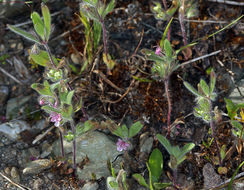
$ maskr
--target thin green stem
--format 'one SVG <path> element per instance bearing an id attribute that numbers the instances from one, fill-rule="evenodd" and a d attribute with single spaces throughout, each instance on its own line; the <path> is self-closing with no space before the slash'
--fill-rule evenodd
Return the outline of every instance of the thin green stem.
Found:
<path id="1" fill-rule="evenodd" d="M 50 49 L 47 43 L 45 42 L 42 43 L 48 54 L 50 60 L 53 68 L 56 69 L 57 69 L 57 67 L 55 63 L 54 62 Z"/>

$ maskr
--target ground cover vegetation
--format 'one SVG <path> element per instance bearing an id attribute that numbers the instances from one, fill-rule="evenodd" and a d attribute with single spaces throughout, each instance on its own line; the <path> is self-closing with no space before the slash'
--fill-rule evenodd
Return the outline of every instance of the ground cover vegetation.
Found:
<path id="1" fill-rule="evenodd" d="M 76 158 L 76 138 L 95 130 L 109 130 L 111 134 L 117 136 L 117 150 L 122 153 L 123 160 L 119 171 L 115 171 L 110 161 L 108 165 L 111 172 L 111 177 L 107 179 L 107 189 L 136 189 L 138 184 L 148 189 L 187 189 L 191 185 L 184 186 L 184 181 L 179 180 L 181 174 L 188 176 L 192 166 L 193 189 L 200 189 L 207 185 L 203 183 L 203 176 L 198 176 L 197 170 L 202 169 L 206 163 L 211 163 L 219 175 L 226 179 L 232 179 L 225 183 L 216 185 L 226 186 L 230 189 L 233 182 L 237 180 L 236 176 L 243 164 L 244 115 L 243 111 L 244 103 L 234 103 L 231 99 L 221 96 L 218 78 L 220 65 L 211 62 L 206 65 L 196 62 L 203 59 L 209 59 L 222 51 L 209 52 L 205 52 L 206 56 L 191 60 L 198 51 L 194 49 L 230 29 L 243 19 L 243 15 L 239 15 L 221 27 L 211 31 L 205 35 L 197 34 L 197 38 L 193 37 L 189 40 L 189 35 L 196 33 L 196 28 L 191 32 L 185 28 L 187 19 L 198 18 L 202 1 L 180 0 L 151 2 L 148 6 L 150 12 L 156 21 L 163 23 L 160 35 L 151 36 L 156 44 L 149 44 L 143 39 L 144 29 L 140 34 L 140 39 L 131 55 L 125 58 L 126 52 L 118 52 L 123 48 L 115 43 L 110 43 L 117 37 L 109 36 L 108 28 L 110 18 L 125 2 L 93 0 L 83 0 L 79 5 L 79 12 L 75 15 L 81 22 L 83 31 L 82 36 L 83 47 L 77 50 L 76 43 L 72 42 L 72 46 L 80 60 L 80 64 L 76 65 L 68 62 L 65 58 L 59 59 L 51 50 L 49 43 L 53 30 L 51 15 L 48 6 L 42 2 L 41 7 L 41 14 L 35 11 L 31 12 L 31 19 L 33 23 L 33 32 L 28 32 L 15 26 L 8 25 L 9 29 L 34 43 L 29 53 L 30 60 L 44 69 L 41 82 L 30 85 L 40 95 L 37 99 L 44 113 L 59 131 L 61 159 L 64 165 L 67 161 L 64 151 L 63 142 L 64 138 L 72 143 L 73 149 L 72 171 L 74 178 L 78 181 L 76 174 L 77 167 Z M 150 154 L 139 157 L 139 136 L 147 131 L 153 139 L 153 145 Z M 106 117 L 106 122 L 90 114 L 97 115 L 95 111 L 103 113 Z M 88 106 L 96 98 L 95 105 L 100 108 L 90 112 Z M 124 123 L 125 117 L 130 117 L 132 121 L 130 125 Z M 174 39 L 174 32 L 177 28 L 179 36 Z M 112 46 L 119 50 L 114 52 Z M 202 125 L 197 126 L 196 121 Z M 191 129 L 190 124 L 196 129 Z M 187 108 L 184 104 L 190 104 Z M 152 29 L 158 31 L 157 27 Z M 197 76 L 201 73 L 201 77 Z"/>

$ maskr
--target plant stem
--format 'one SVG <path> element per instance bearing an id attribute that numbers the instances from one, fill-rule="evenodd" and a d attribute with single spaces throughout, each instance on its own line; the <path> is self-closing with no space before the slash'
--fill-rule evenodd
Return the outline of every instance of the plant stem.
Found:
<path id="1" fill-rule="evenodd" d="M 108 58 L 107 51 L 108 53 L 107 48 L 106 34 L 106 31 L 105 24 L 103 19 L 100 19 L 101 25 L 102 23 L 103 35 L 104 49 L 107 60 L 108 60 Z"/>
<path id="2" fill-rule="evenodd" d="M 63 138 L 63 134 L 60 128 L 59 127 L 60 141 L 61 148 L 61 152 L 63 159 L 65 156 L 64 151 Z"/>
<path id="3" fill-rule="evenodd" d="M 173 172 L 173 186 L 177 189 L 178 189 L 177 186 L 176 182 L 177 176 L 177 169 L 174 169 Z"/>
<path id="4" fill-rule="evenodd" d="M 168 132 L 167 133 L 167 137 L 170 138 L 170 127 L 171 123 L 170 125 L 171 113 L 171 107 L 172 109 L 171 103 L 169 89 L 169 75 L 164 81 L 165 86 L 165 90 L 167 98 L 168 104 L 168 108 L 167 123 L 167 128 Z"/>
<path id="5" fill-rule="evenodd" d="M 56 66 L 52 57 L 52 55 L 49 47 L 47 43 L 43 42 L 43 45 L 47 52 L 50 60 L 53 68 L 56 69 L 57 69 L 57 66 Z"/>
<path id="6" fill-rule="evenodd" d="M 222 166 L 222 162 L 220 153 L 220 149 L 217 143 L 215 132 L 214 125 L 214 123 L 212 109 L 212 103 L 209 97 L 208 99 L 209 105 L 210 121 L 210 125 L 212 133 L 212 137 L 214 138 L 215 145 L 216 143 L 217 152 L 219 160 L 219 165 Z"/>
<path id="7" fill-rule="evenodd" d="M 73 143 L 73 171 L 74 169 L 73 173 L 75 176 L 76 172 L 76 140 L 74 136 Z M 69 123 L 71 124 L 72 132 L 75 136 L 76 131 L 75 124 L 74 126 L 74 121 L 73 120 Z"/>

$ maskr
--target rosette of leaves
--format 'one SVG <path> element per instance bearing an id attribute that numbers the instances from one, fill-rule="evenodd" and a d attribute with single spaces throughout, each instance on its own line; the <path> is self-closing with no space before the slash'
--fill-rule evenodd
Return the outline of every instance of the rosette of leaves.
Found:
<path id="1" fill-rule="evenodd" d="M 163 50 L 162 54 L 159 55 L 155 54 L 155 52 L 151 50 L 145 49 L 142 50 L 142 53 L 146 56 L 147 60 L 153 61 L 155 62 L 153 67 L 152 69 L 153 73 L 158 74 L 160 78 L 165 79 L 167 79 L 173 72 L 179 68 L 179 64 L 178 64 L 172 48 L 170 42 L 166 39 L 165 38 L 163 45 Z"/>
<path id="2" fill-rule="evenodd" d="M 185 87 L 196 96 L 196 99 L 197 105 L 194 109 L 194 112 L 193 112 L 195 116 L 201 118 L 206 122 L 210 122 L 211 118 L 211 114 L 210 107 L 211 101 L 214 101 L 216 97 L 216 93 L 214 93 L 214 90 L 216 82 L 216 76 L 213 70 L 210 73 L 210 82 L 209 86 L 202 78 L 198 86 L 198 91 L 187 82 L 184 82 Z"/>
<path id="3" fill-rule="evenodd" d="M 150 189 L 151 190 L 158 189 L 162 189 L 167 187 L 171 185 L 171 183 L 160 183 L 159 180 L 163 170 L 163 158 L 162 154 L 159 149 L 155 148 L 152 152 L 149 158 L 149 163 L 146 163 L 149 174 L 149 180 L 148 178 L 149 184 L 146 181 L 146 180 L 141 174 L 137 173 L 132 175 L 134 179 L 136 179 L 139 184 Z"/>

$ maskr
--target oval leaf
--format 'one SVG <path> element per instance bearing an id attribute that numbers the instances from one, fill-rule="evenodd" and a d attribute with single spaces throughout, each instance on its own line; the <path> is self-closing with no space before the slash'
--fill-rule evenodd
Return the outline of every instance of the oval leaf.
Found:
<path id="1" fill-rule="evenodd" d="M 149 165 L 151 172 L 152 176 L 153 176 L 157 179 L 154 181 L 158 181 L 158 180 L 162 172 L 163 166 L 163 158 L 162 154 L 159 149 L 155 148 L 151 154 L 149 160 Z"/>
<path id="2" fill-rule="evenodd" d="M 133 174 L 132 177 L 136 180 L 137 180 L 139 184 L 145 187 L 149 188 L 149 186 L 146 182 L 142 175 L 140 174 Z"/>
<path id="3" fill-rule="evenodd" d="M 134 136 L 140 131 L 143 126 L 140 121 L 138 121 L 132 125 L 129 130 L 129 134 L 128 138 L 132 138 Z"/>
<path id="4" fill-rule="evenodd" d="M 37 12 L 33 12 L 31 15 L 31 20 L 32 18 L 33 23 L 36 33 L 40 36 L 42 40 L 45 40 L 44 35 L 44 24 L 40 16 Z"/>
<path id="5" fill-rule="evenodd" d="M 44 21 L 45 30 L 44 31 L 45 36 L 45 40 L 48 41 L 50 35 L 51 27 L 51 17 L 50 12 L 47 6 L 43 3 L 42 2 L 42 7 L 41 7 L 42 9 L 42 13 Z"/>

